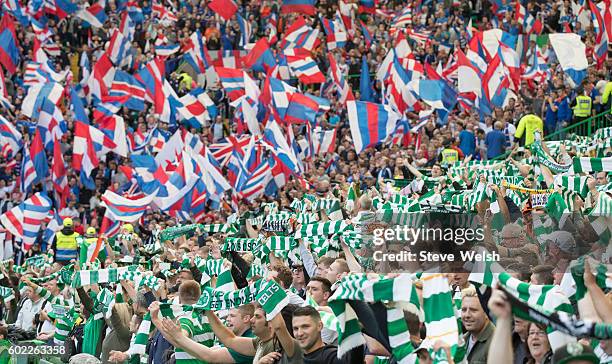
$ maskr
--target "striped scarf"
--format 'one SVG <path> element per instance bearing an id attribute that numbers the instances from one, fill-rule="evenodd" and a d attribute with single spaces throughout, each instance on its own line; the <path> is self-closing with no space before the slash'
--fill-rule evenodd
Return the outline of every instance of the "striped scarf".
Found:
<path id="1" fill-rule="evenodd" d="M 584 198 L 588 194 L 587 180 L 587 176 L 575 176 L 557 175 L 554 179 L 554 185 L 562 188 L 566 190 L 572 191 L 577 193 Z"/>
<path id="2" fill-rule="evenodd" d="M 529 284 L 512 277 L 506 272 L 499 273 L 499 285 L 507 292 L 530 307 L 540 307 L 549 312 L 561 311 L 571 314 L 574 310 L 567 296 L 562 292 L 560 287 L 555 285 L 541 285 Z M 559 331 L 549 328 L 547 330 L 549 341 L 553 350 L 562 346 L 570 340 L 574 339 Z M 526 318 L 532 322 L 534 318 Z"/>
<path id="3" fill-rule="evenodd" d="M 612 217 L 612 197 L 606 192 L 599 192 L 595 205 L 588 213 L 588 215 L 595 216 L 599 216 Z"/>
<path id="4" fill-rule="evenodd" d="M 583 257 L 571 262 L 569 268 L 570 274 L 565 274 L 561 283 L 561 288 L 567 296 L 577 301 L 582 300 L 586 294 L 587 290 L 583 280 L 584 270 L 584 263 L 586 259 L 588 259 L 592 272 L 595 277 L 597 285 L 605 292 L 609 291 L 612 287 L 612 266 L 600 263 L 591 258 Z"/>
<path id="5" fill-rule="evenodd" d="M 402 274 L 394 278 L 379 278 L 371 281 L 365 274 L 351 274 L 341 280 L 334 294 L 329 301 L 329 305 L 338 320 L 338 358 L 357 346 L 365 344 L 365 339 L 361 332 L 358 318 L 347 300 L 358 300 L 368 302 L 394 301 L 398 304 L 407 305 L 414 312 L 418 312 L 420 306 L 413 282 L 408 274 Z M 410 341 L 410 337 L 402 310 L 394 307 L 387 311 L 387 324 L 392 353 L 399 363 L 405 363 L 412 362 L 415 358 L 410 356 L 414 349 Z"/>
<path id="6" fill-rule="evenodd" d="M 199 309 L 222 310 L 226 310 L 234 308 L 254 302 L 258 302 L 267 314 L 268 320 L 275 316 L 288 303 L 288 299 L 284 290 L 275 281 L 266 281 L 261 279 L 244 288 L 228 292 L 224 292 L 207 287 L 203 290 L 202 294 L 195 307 Z"/>
<path id="7" fill-rule="evenodd" d="M 327 221 L 329 222 L 324 222 L 302 225 L 299 230 L 295 234 L 295 238 L 301 238 L 305 237 L 314 236 L 328 235 L 345 232 L 354 228 L 343 221 Z"/>
<path id="8" fill-rule="evenodd" d="M 52 304 L 54 314 L 56 318 L 55 325 L 55 330 L 54 334 L 53 339 L 55 345 L 63 345 L 68 335 L 73 328 L 79 315 L 75 310 L 74 306 L 71 307 L 57 304 Z"/>
<path id="9" fill-rule="evenodd" d="M 152 323 L 150 313 L 146 313 L 141 323 L 137 332 L 133 336 L 133 343 L 128 350 L 128 355 L 143 355 L 146 351 L 146 347 L 150 334 L 153 330 L 154 326 Z M 159 313 L 161 317 L 172 319 L 176 319 L 182 317 L 193 314 L 195 310 L 198 314 L 203 315 L 204 313 L 202 308 L 197 308 L 193 306 L 167 303 L 161 303 Z"/>
<path id="10" fill-rule="evenodd" d="M 456 317 L 452 293 L 448 282 L 445 276 L 437 273 L 431 274 L 424 274 L 420 277 L 423 283 L 423 308 L 427 335 L 425 339 L 421 344 L 421 348 L 432 349 L 436 341 L 441 340 L 451 348 L 451 352 L 456 362 L 460 362 L 465 354 L 465 349 L 460 341 L 460 333 L 458 323 Z"/>
<path id="11" fill-rule="evenodd" d="M 71 286 L 74 288 L 79 288 L 88 285 L 103 283 L 117 283 L 122 275 L 129 271 L 134 271 L 139 267 L 136 265 L 126 267 L 102 269 L 100 270 L 83 270 L 75 273 Z"/>
<path id="12" fill-rule="evenodd" d="M 324 327 L 330 330 L 338 332 L 338 321 L 335 315 L 331 313 L 324 311 L 319 311 L 320 316 Z M 312 297 L 311 295 L 307 293 L 306 296 L 305 304 L 314 307 L 316 310 L 319 306 Z"/>
<path id="13" fill-rule="evenodd" d="M 128 280 L 134 282 L 137 290 L 144 286 L 148 287 L 153 290 L 158 290 L 161 286 L 161 280 L 155 277 L 152 272 L 130 271 L 123 271 L 119 276 L 119 280 Z"/>
<path id="14" fill-rule="evenodd" d="M 14 291 L 12 288 L 8 287 L 0 286 L 0 296 L 2 299 L 5 305 L 9 302 L 15 298 Z"/>
<path id="15" fill-rule="evenodd" d="M 558 163 L 551 157 L 542 149 L 541 142 L 536 142 L 531 145 L 532 153 L 534 153 L 536 161 L 550 169 L 554 173 L 564 173 L 568 171 L 572 165 L 570 164 L 565 165 Z"/>
<path id="16" fill-rule="evenodd" d="M 573 169 L 575 173 L 590 172 L 599 172 L 603 171 L 608 172 L 612 171 L 612 157 L 600 158 L 578 157 L 573 158 Z"/>
<path id="17" fill-rule="evenodd" d="M 206 232 L 210 234 L 221 233 L 228 233 L 230 234 L 235 233 L 239 230 L 232 224 L 203 224 L 199 225 L 201 231 L 202 231 Z"/>

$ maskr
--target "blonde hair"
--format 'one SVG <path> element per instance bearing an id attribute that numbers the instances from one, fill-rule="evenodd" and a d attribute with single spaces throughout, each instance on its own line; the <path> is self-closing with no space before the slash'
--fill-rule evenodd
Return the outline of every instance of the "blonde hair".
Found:
<path id="1" fill-rule="evenodd" d="M 461 291 L 461 296 L 462 298 L 469 297 L 477 297 L 477 295 L 476 288 L 472 285 L 471 285 L 466 288 L 462 290 Z"/>
<path id="2" fill-rule="evenodd" d="M 119 318 L 122 325 L 125 327 L 129 328 L 131 323 L 132 315 L 131 307 L 129 304 L 125 303 L 117 303 L 115 304 L 114 304 L 112 309 L 116 314 Z"/>

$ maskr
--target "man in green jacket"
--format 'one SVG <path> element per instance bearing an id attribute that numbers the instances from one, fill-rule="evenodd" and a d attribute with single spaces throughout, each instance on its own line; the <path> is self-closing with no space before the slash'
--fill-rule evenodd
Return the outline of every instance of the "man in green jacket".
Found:
<path id="1" fill-rule="evenodd" d="M 481 305 L 474 287 L 470 287 L 462 291 L 461 318 L 467 332 L 464 336 L 467 346 L 467 361 L 471 364 L 475 364 L 486 363 L 489 349 L 495 328 L 488 318 Z"/>

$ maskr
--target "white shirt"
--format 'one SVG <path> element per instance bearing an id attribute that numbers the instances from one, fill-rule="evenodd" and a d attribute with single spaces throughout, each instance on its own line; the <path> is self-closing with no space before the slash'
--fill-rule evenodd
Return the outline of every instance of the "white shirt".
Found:
<path id="1" fill-rule="evenodd" d="M 27 331 L 33 328 L 33 320 L 35 315 L 40 312 L 44 301 L 41 297 L 35 304 L 31 299 L 27 299 L 23 304 L 21 308 L 18 313 L 17 320 L 16 318 L 15 326 Z"/>
<path id="2" fill-rule="evenodd" d="M 55 327 L 53 323 L 49 320 L 45 320 L 39 333 L 50 333 L 55 331 Z M 53 307 L 51 303 L 52 302 L 47 301 L 43 308 L 47 313 L 48 314 L 52 312 L 53 312 Z"/>

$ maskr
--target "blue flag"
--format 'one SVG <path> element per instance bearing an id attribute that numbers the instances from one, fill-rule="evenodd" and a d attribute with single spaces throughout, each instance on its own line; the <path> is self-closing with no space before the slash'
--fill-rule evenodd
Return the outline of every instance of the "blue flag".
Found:
<path id="1" fill-rule="evenodd" d="M 368 66 L 365 55 L 362 59 L 362 65 L 360 79 L 360 101 L 374 102 L 373 90 L 372 90 Z"/>

